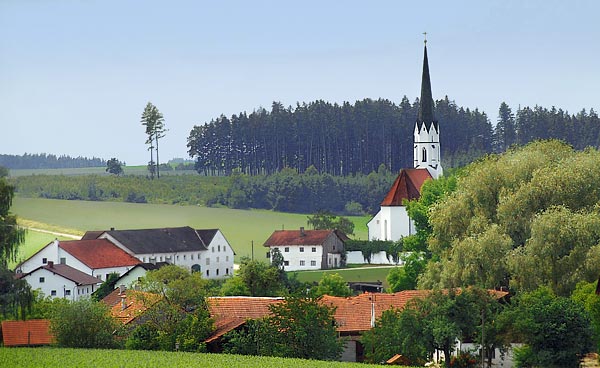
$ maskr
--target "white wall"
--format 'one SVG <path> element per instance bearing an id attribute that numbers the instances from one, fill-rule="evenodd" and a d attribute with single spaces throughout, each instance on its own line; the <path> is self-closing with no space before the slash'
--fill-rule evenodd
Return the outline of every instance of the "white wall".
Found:
<path id="1" fill-rule="evenodd" d="M 30 285 L 33 290 L 39 289 L 44 295 L 53 298 L 64 298 L 70 300 L 77 300 L 91 295 L 93 291 L 97 290 L 98 285 L 88 285 L 77 287 L 76 283 L 50 271 L 42 268 L 24 277 L 24 278 Z M 70 295 L 66 295 L 66 290 L 70 290 Z M 40 282 L 40 278 L 44 277 L 44 282 Z M 52 295 L 52 291 L 56 291 L 55 295 Z"/>
<path id="2" fill-rule="evenodd" d="M 397 241 L 401 238 L 415 233 L 416 231 L 413 221 L 408 216 L 405 206 L 381 206 L 380 210 L 374 218 L 367 224 L 369 231 L 369 240 Z"/>
<path id="3" fill-rule="evenodd" d="M 48 264 L 43 262 L 44 257 L 48 261 L 52 261 L 57 264 L 58 256 L 58 241 L 56 240 L 46 245 L 44 248 L 43 248 L 20 265 L 15 271 L 22 273 L 28 273 L 43 265 Z"/>
<path id="4" fill-rule="evenodd" d="M 371 260 L 370 264 L 391 265 L 403 265 L 402 259 L 396 264 L 391 257 L 388 261 L 387 257 L 387 253 L 385 251 L 381 251 L 371 255 Z M 346 261 L 347 264 L 365 264 L 369 263 L 365 260 L 361 251 L 350 251 L 345 255 L 347 256 Z"/>
<path id="5" fill-rule="evenodd" d="M 311 246 L 303 246 L 292 245 L 288 246 L 283 246 L 271 247 L 271 249 L 278 248 L 283 256 L 285 262 L 289 263 L 283 267 L 286 271 L 309 270 L 320 270 L 322 261 L 323 251 L 323 247 L 319 245 Z M 300 265 L 302 261 L 304 261 L 304 265 Z M 315 251 L 313 253 L 313 247 Z"/>

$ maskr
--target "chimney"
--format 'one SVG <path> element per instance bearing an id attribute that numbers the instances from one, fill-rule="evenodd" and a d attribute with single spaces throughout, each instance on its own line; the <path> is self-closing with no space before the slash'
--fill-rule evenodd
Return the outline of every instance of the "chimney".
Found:
<path id="1" fill-rule="evenodd" d="M 112 227 L 111 226 L 110 231 L 115 231 L 115 229 L 116 228 Z"/>
<path id="2" fill-rule="evenodd" d="M 122 293 L 123 295 L 126 289 L 125 285 L 124 284 L 120 284 L 122 285 L 119 285 L 119 292 L 120 296 Z"/>
<path id="3" fill-rule="evenodd" d="M 121 295 L 121 309 L 124 310 L 127 308 L 126 296 L 124 295 L 125 294 Z"/>
<path id="4" fill-rule="evenodd" d="M 304 237 L 306 235 L 304 229 L 304 227 L 300 227 L 300 236 Z"/>
<path id="5" fill-rule="evenodd" d="M 54 263 L 53 261 L 49 261 L 47 262 L 48 268 L 53 268 Z"/>

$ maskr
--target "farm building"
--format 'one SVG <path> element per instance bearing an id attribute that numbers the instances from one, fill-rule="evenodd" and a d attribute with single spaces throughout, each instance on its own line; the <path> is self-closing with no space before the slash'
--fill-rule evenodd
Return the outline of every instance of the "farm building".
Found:
<path id="1" fill-rule="evenodd" d="M 63 298 L 71 300 L 78 300 L 85 297 L 90 297 L 102 282 L 99 278 L 90 275 L 65 264 L 54 264 L 51 260 L 47 263 L 27 273 L 20 273 L 16 276 L 27 281 L 33 290 L 39 290 L 46 296 L 53 298 Z"/>
<path id="2" fill-rule="evenodd" d="M 50 333 L 50 321 L 46 319 L 33 319 L 35 320 L 17 321 L 2 321 L 1 326 L 1 333 L 3 341 L 3 345 L 6 347 L 33 346 L 40 346 L 49 345 L 55 342 L 54 336 Z"/>
<path id="3" fill-rule="evenodd" d="M 265 241 L 264 246 L 270 248 L 266 256 L 270 258 L 273 251 L 279 250 L 283 257 L 285 270 L 289 271 L 304 270 L 312 270 L 336 268 L 345 266 L 342 256 L 344 253 L 345 243 L 348 239 L 346 235 L 338 230 L 306 230 L 302 227 L 298 230 L 282 230 L 276 231 Z"/>
<path id="4" fill-rule="evenodd" d="M 120 275 L 126 272 L 131 268 L 142 261 L 122 250 L 109 241 L 104 239 L 93 239 L 89 240 L 84 240 L 62 241 L 56 240 L 50 243 L 26 260 L 16 266 L 15 273 L 28 273 L 38 268 L 51 262 L 55 265 L 67 265 L 89 275 L 96 277 L 101 280 L 105 280 L 110 273 L 117 273 Z"/>
<path id="5" fill-rule="evenodd" d="M 133 267 L 128 271 L 119 277 L 115 284 L 117 286 L 123 285 L 129 288 L 134 288 L 140 279 L 145 276 L 148 271 L 156 270 L 168 264 L 167 262 L 158 262 L 154 263 L 140 263 Z"/>
<path id="6" fill-rule="evenodd" d="M 402 169 L 381 204 L 380 210 L 368 223 L 368 240 L 384 240 L 397 241 L 401 238 L 415 233 L 414 224 L 406 212 L 405 201 L 419 198 L 421 187 L 427 179 L 436 179 L 443 174 L 440 153 L 439 125 L 434 116 L 434 104 L 432 96 L 426 45 L 425 44 L 420 103 L 414 131 L 414 168 Z"/>
<path id="7" fill-rule="evenodd" d="M 195 272 L 201 272 L 206 279 L 216 279 L 228 277 L 233 274 L 234 251 L 219 229 L 197 230 L 187 227 L 150 229 L 128 230 L 88 231 L 82 239 L 106 239 L 127 253 L 144 263 L 151 263 L 164 262 L 181 266 Z"/>

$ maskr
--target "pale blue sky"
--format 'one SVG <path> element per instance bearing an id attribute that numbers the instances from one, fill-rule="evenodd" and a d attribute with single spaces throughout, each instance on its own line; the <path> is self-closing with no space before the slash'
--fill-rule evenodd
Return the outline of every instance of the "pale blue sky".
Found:
<path id="1" fill-rule="evenodd" d="M 382 97 L 398 102 L 406 94 L 412 102 L 419 94 L 424 30 L 428 32 L 428 48 L 433 94 L 436 99 L 447 95 L 460 106 L 483 109 L 494 123 L 500 103 L 505 100 L 515 111 L 520 106 L 560 107 L 574 114 L 583 108 L 599 110 L 600 62 L 600 2 L 594 1 L 293 1 L 224 1 L 0 0 L 0 154 L 47 153 L 118 158 L 130 164 L 145 164 L 148 160 L 144 130 L 139 121 L 146 102 L 152 101 L 164 115 L 168 133 L 161 143 L 161 158 L 187 157 L 186 139 L 192 127 L 217 117 L 256 109 L 261 106 L 269 108 L 274 99 L 288 105 L 320 99 L 336 102 Z"/>

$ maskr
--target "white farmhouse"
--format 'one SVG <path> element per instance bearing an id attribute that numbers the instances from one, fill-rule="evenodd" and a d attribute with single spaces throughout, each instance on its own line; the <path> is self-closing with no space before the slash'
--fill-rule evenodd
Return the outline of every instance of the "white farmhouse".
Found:
<path id="1" fill-rule="evenodd" d="M 439 132 L 438 122 L 434 118 L 434 104 L 432 96 L 427 54 L 427 49 L 425 45 L 424 54 L 421 95 L 417 120 L 414 131 L 414 168 L 402 169 L 388 193 L 382 202 L 380 211 L 367 223 L 369 240 L 382 240 L 397 241 L 401 238 L 415 233 L 414 224 L 406 212 L 405 201 L 419 198 L 421 187 L 427 179 L 436 179 L 444 173 L 441 163 Z"/>
<path id="2" fill-rule="evenodd" d="M 206 279 L 217 279 L 226 277 L 233 274 L 234 251 L 219 229 L 196 230 L 187 226 L 185 227 L 150 229 L 95 231 L 87 232 L 82 239 L 106 239 L 127 253 L 145 263 L 167 262 L 167 263 L 181 266 L 195 272 L 201 272 Z"/>
<path id="3" fill-rule="evenodd" d="M 142 262 L 136 258 L 119 248 L 109 241 L 104 239 L 91 239 L 89 240 L 83 240 L 63 241 L 55 240 L 44 247 L 29 258 L 18 265 L 15 269 L 15 273 L 28 273 L 40 267 L 51 263 L 56 266 L 61 265 L 67 265 L 88 275 L 93 276 L 100 280 L 105 281 L 107 277 L 110 273 L 116 273 L 122 275 L 134 266 Z"/>
<path id="4" fill-rule="evenodd" d="M 276 231 L 268 238 L 264 244 L 265 247 L 269 247 L 269 252 L 267 252 L 267 257 L 271 257 L 273 250 L 279 250 L 283 256 L 285 270 L 289 271 L 304 270 L 316 270 L 343 267 L 344 265 L 342 257 L 345 247 L 345 241 L 348 240 L 347 236 L 339 230 L 305 230 L 301 226 L 300 230 L 284 230 Z"/>
<path id="5" fill-rule="evenodd" d="M 33 290 L 39 290 L 46 296 L 53 298 L 64 298 L 70 300 L 78 300 L 82 298 L 89 297 L 98 287 L 103 282 L 97 278 L 76 269 L 65 264 L 54 264 L 51 260 L 44 265 L 42 265 L 27 273 L 18 274 L 19 277 L 26 280 L 30 285 Z"/>

